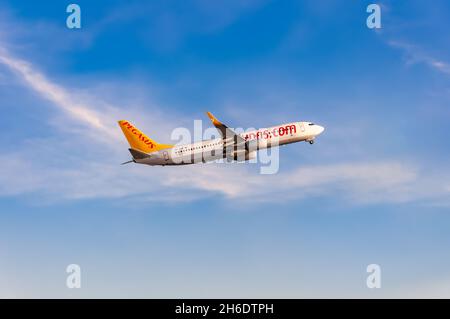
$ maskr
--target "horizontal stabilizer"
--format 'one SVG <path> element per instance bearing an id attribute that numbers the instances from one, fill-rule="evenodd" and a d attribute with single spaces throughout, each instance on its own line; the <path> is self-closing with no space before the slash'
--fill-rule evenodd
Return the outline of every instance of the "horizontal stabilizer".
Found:
<path id="1" fill-rule="evenodd" d="M 135 160 L 134 159 L 132 160 L 121 163 L 121 165 L 123 165 L 131 163 L 135 163 Z"/>
<path id="2" fill-rule="evenodd" d="M 131 148 L 129 148 L 129 150 L 134 160 L 135 159 L 143 159 L 151 157 L 151 156 L 145 153 L 135 149 Z"/>

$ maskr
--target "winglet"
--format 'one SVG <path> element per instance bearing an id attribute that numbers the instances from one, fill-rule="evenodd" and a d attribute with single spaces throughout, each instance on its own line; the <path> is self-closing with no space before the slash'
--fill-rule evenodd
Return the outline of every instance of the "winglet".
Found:
<path id="1" fill-rule="evenodd" d="M 217 121 L 217 117 L 216 119 L 213 114 L 209 112 L 207 112 L 208 117 L 209 117 L 212 122 L 214 126 L 219 126 L 223 124 L 218 120 Z"/>
<path id="2" fill-rule="evenodd" d="M 211 120 L 214 126 L 219 130 L 221 134 L 223 139 L 232 138 L 234 138 L 234 143 L 238 144 L 243 143 L 245 143 L 245 148 L 248 152 L 248 145 L 242 137 L 234 132 L 233 130 L 229 128 L 224 124 L 215 118 L 210 112 L 206 112 L 208 116 Z"/>

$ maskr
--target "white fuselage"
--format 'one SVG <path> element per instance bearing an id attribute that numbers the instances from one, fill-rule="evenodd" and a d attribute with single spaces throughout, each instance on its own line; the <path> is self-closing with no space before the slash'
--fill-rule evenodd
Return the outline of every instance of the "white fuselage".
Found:
<path id="1" fill-rule="evenodd" d="M 247 142 L 247 150 L 244 143 L 237 148 L 233 143 L 233 137 L 212 139 L 189 144 L 177 145 L 171 148 L 149 153 L 150 157 L 142 159 L 136 159 L 135 162 L 150 165 L 183 165 L 204 162 L 208 162 L 224 158 L 231 158 L 235 160 L 242 161 L 248 160 L 254 158 L 257 150 L 298 142 L 305 141 L 312 142 L 316 136 L 322 133 L 324 129 L 323 127 L 309 122 L 293 122 L 272 127 L 238 134 Z"/>

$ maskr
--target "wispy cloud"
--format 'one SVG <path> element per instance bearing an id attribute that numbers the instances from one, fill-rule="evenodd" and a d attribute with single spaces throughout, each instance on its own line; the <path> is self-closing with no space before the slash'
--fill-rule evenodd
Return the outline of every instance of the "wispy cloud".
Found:
<path id="1" fill-rule="evenodd" d="M 431 68 L 446 75 L 450 75 L 450 63 L 445 61 L 440 60 L 436 58 L 425 52 L 417 46 L 405 42 L 395 41 L 389 41 L 388 44 L 393 47 L 403 50 L 405 54 L 406 63 L 411 65 L 414 64 L 422 63 Z"/>
<path id="2" fill-rule="evenodd" d="M 64 90 L 50 82 L 41 74 L 34 71 L 29 64 L 21 60 L 15 59 L 8 56 L 3 52 L 0 56 L 0 61 L 18 73 L 30 88 L 34 90 L 49 100 L 54 103 L 54 105 L 60 108 L 76 119 L 87 124 L 92 128 L 102 130 L 108 133 L 98 114 L 84 106 L 72 103 L 69 94 Z"/>
<path id="3" fill-rule="evenodd" d="M 103 114 L 101 115 L 96 111 L 88 106 L 78 102 L 79 98 L 71 94 L 65 89 L 52 82 L 34 68 L 29 62 L 13 57 L 7 53 L 6 48 L 1 48 L 0 53 L 0 62 L 7 66 L 19 76 L 29 88 L 51 102 L 73 120 L 83 124 L 90 130 L 98 131 L 98 133 L 106 135 L 113 138 L 119 137 L 111 128 L 105 125 L 104 120 L 108 115 Z"/>

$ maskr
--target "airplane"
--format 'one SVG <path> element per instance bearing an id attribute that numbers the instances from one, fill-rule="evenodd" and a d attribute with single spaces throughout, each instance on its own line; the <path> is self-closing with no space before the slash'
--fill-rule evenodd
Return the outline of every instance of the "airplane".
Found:
<path id="1" fill-rule="evenodd" d="M 182 145 L 160 144 L 148 137 L 128 121 L 124 120 L 117 121 L 130 146 L 129 151 L 132 155 L 132 159 L 122 164 L 133 163 L 164 166 L 169 165 L 181 165 L 210 162 L 220 159 L 226 159 L 229 161 L 247 161 L 256 158 L 256 154 L 258 150 L 268 148 L 304 141 L 313 144 L 316 137 L 324 131 L 324 127 L 310 122 L 294 122 L 238 134 L 217 119 L 210 112 L 206 112 L 209 118 L 220 133 L 221 137 Z"/>

